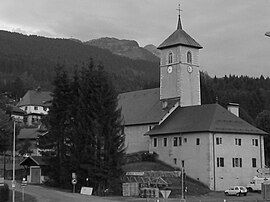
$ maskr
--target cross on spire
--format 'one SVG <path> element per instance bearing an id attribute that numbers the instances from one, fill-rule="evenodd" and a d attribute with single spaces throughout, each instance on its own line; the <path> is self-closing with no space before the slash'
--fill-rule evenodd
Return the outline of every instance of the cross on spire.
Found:
<path id="1" fill-rule="evenodd" d="M 180 4 L 178 4 L 178 8 L 175 10 L 178 10 L 179 14 L 178 12 L 178 20 L 177 29 L 182 29 L 182 27 L 180 15 L 181 11 L 182 11 L 180 7 Z"/>
<path id="2" fill-rule="evenodd" d="M 180 7 L 180 4 L 178 4 L 178 8 L 176 10 L 178 11 L 178 15 L 180 15 L 181 11 L 182 11 Z"/>

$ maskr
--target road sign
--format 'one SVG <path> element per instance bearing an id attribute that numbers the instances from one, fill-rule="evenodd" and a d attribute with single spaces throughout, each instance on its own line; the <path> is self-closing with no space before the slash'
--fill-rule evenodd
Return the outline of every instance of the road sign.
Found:
<path id="1" fill-rule="evenodd" d="M 22 187 L 26 187 L 27 185 L 27 181 L 24 179 L 21 184 Z"/>
<path id="2" fill-rule="evenodd" d="M 160 190 L 161 193 L 164 199 L 167 199 L 169 196 L 171 192 L 171 190 Z"/>
<path id="3" fill-rule="evenodd" d="M 144 172 L 126 172 L 126 175 L 131 175 L 138 176 L 142 176 L 146 173 Z"/>
<path id="4" fill-rule="evenodd" d="M 76 179 L 76 173 L 72 173 L 72 179 Z"/>
<path id="5" fill-rule="evenodd" d="M 77 180 L 76 179 L 72 179 L 72 183 L 73 185 L 77 184 Z"/>
<path id="6" fill-rule="evenodd" d="M 15 189 L 16 184 L 14 179 L 13 181 L 12 179 L 12 188 Z"/>

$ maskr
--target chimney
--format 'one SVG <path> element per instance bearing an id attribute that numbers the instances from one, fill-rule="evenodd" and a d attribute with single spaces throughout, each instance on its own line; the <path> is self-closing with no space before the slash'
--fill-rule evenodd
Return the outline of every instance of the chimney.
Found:
<path id="1" fill-rule="evenodd" d="M 227 106 L 228 111 L 229 111 L 238 117 L 239 117 L 239 104 L 235 103 L 229 103 Z"/>

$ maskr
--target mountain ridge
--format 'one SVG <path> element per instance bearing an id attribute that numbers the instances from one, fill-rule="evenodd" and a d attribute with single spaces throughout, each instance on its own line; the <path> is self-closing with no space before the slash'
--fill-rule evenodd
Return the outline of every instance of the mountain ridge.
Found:
<path id="1" fill-rule="evenodd" d="M 119 39 L 112 37 L 102 37 L 100 38 L 91 40 L 84 42 L 85 44 L 98 47 L 104 49 L 110 50 L 113 53 L 117 55 L 124 56 L 133 59 L 139 59 L 148 61 L 153 62 L 159 62 L 159 58 L 151 52 L 144 48 L 139 46 L 138 42 L 134 40 L 120 39 Z"/>

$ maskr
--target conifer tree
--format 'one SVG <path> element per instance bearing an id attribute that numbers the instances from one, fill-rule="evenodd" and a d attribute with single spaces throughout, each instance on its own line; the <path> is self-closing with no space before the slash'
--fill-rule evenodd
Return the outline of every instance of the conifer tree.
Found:
<path id="1" fill-rule="evenodd" d="M 43 153 L 50 158 L 50 177 L 58 183 L 66 186 L 70 185 L 71 172 L 76 172 L 78 179 L 78 185 L 85 185 L 85 179 L 89 178 L 89 185 L 93 187 L 96 194 L 102 195 L 105 189 L 114 189 L 120 181 L 121 172 L 121 165 L 124 152 L 124 140 L 123 127 L 121 117 L 121 112 L 118 106 L 117 94 L 108 76 L 103 70 L 102 66 L 95 66 L 91 60 L 87 67 L 82 67 L 79 72 L 74 72 L 73 79 L 69 80 L 66 73 L 62 70 L 58 70 L 54 83 L 55 87 L 53 94 L 52 105 L 46 120 L 49 133 L 43 139 L 41 137 L 43 149 L 52 149 Z"/>
<path id="2" fill-rule="evenodd" d="M 67 73 L 63 70 L 63 66 L 58 65 L 56 72 L 56 76 L 54 81 L 54 85 L 52 105 L 48 114 L 44 121 L 45 125 L 46 125 L 48 130 L 48 134 L 44 138 L 40 138 L 40 148 L 44 150 L 43 155 L 48 157 L 48 161 L 49 165 L 48 173 L 49 177 L 55 181 L 56 185 L 65 185 L 68 181 L 66 177 L 69 173 L 67 169 L 68 160 L 67 149 L 68 151 L 67 138 L 67 125 L 70 120 L 68 110 L 70 103 L 70 82 Z"/>

